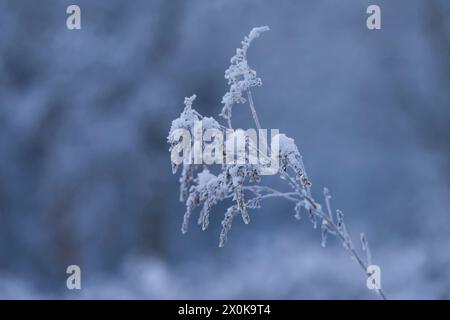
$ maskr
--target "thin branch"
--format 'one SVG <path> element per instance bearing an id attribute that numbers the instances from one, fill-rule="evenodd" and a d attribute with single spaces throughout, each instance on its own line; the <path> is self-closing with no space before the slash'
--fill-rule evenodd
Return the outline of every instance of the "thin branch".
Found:
<path id="1" fill-rule="evenodd" d="M 249 103 L 249 107 L 250 107 L 253 119 L 258 130 L 261 130 L 261 127 L 259 119 L 255 109 L 252 94 L 250 88 L 248 91 L 247 89 L 247 94 Z"/>

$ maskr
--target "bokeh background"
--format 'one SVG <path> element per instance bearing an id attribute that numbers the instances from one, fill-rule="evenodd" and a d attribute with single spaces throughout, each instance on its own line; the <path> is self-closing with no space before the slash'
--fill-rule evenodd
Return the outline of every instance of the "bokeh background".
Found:
<path id="1" fill-rule="evenodd" d="M 178 177 L 172 175 L 166 138 L 171 121 L 183 110 L 183 97 L 197 93 L 196 108 L 205 115 L 218 116 L 222 95 L 228 90 L 223 74 L 242 39 L 255 26 L 268 25 L 272 28 L 253 44 L 249 52 L 249 62 L 263 80 L 263 86 L 252 91 L 263 128 L 277 128 L 296 139 L 311 178 L 315 197 L 320 199 L 323 186 L 331 189 L 333 206 L 344 211 L 351 234 L 356 238 L 364 230 L 371 244 L 374 262 L 382 268 L 382 286 L 389 298 L 450 299 L 450 2 L 446 0 L 350 0 L 346 1 L 176 0 L 89 0 L 65 1 L 0 0 L 0 298 L 192 298 L 377 299 L 366 287 L 364 275 L 334 238 L 325 249 L 320 246 L 320 231 L 313 229 L 307 218 L 296 222 L 291 204 L 280 200 L 265 201 L 262 209 L 253 212 L 251 225 L 236 219 L 225 248 L 217 248 L 224 207 L 216 207 L 209 229 L 203 233 L 195 224 L 185 236 L 179 232 L 185 205 L 178 202 Z M 371 31 L 366 28 L 366 9 L 370 3 L 381 6 L 382 30 Z M 75 3 L 81 7 L 82 30 L 66 30 L 66 6 Z M 82 269 L 82 291 L 66 289 L 66 268 L 75 263 Z M 235 123 L 245 128 L 252 126 L 248 107 L 240 106 L 234 108 Z"/>

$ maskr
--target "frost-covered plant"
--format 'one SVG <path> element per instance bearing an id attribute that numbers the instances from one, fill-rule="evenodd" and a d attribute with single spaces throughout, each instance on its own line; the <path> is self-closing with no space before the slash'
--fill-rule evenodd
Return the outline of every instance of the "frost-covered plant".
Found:
<path id="1" fill-rule="evenodd" d="M 360 265 L 368 277 L 371 276 L 367 268 L 371 263 L 371 256 L 367 239 L 362 232 L 360 238 L 362 249 L 366 254 L 365 260 L 358 253 L 347 229 L 342 211 L 336 210 L 334 215 L 331 206 L 331 195 L 327 188 L 323 188 L 324 207 L 311 196 L 311 183 L 306 172 L 301 154 L 294 140 L 284 134 L 278 134 L 279 148 L 278 158 L 280 163 L 279 176 L 293 189 L 289 192 L 283 192 L 261 184 L 261 165 L 250 164 L 247 158 L 245 164 L 223 164 L 220 173 L 216 175 L 210 172 L 207 165 L 194 164 L 188 161 L 183 163 L 180 179 L 180 201 L 187 203 L 181 229 L 182 233 L 186 233 L 193 210 L 197 207 L 201 207 L 197 222 L 204 230 L 208 227 L 210 211 L 214 205 L 229 198 L 233 202 L 226 210 L 219 239 L 219 246 L 224 247 L 235 216 L 240 215 L 245 225 L 250 222 L 249 210 L 260 208 L 262 200 L 275 197 L 280 197 L 292 202 L 294 206 L 295 218 L 300 220 L 302 212 L 306 212 L 315 229 L 320 223 L 321 237 L 321 244 L 324 248 L 329 234 L 338 238 L 354 260 Z M 261 79 L 256 76 L 256 72 L 248 66 L 247 52 L 253 40 L 270 28 L 266 26 L 253 29 L 241 42 L 242 46 L 236 50 L 236 55 L 231 58 L 231 65 L 225 72 L 225 77 L 228 81 L 229 89 L 222 98 L 223 107 L 220 116 L 226 120 L 227 127 L 220 125 L 214 118 L 204 117 L 192 107 L 196 95 L 184 99 L 185 108 L 178 118 L 173 120 L 168 137 L 169 151 L 179 142 L 174 136 L 174 132 L 178 129 L 188 130 L 194 136 L 195 122 L 202 122 L 201 130 L 213 129 L 226 130 L 232 128 L 232 107 L 237 104 L 242 104 L 248 102 L 256 127 L 261 129 L 250 89 L 262 85 Z M 172 162 L 172 170 L 175 175 L 178 166 Z M 384 299 L 386 298 L 381 288 L 376 291 Z M 246 148 L 253 146 L 247 142 Z M 188 157 L 193 157 L 192 150 Z M 201 144 L 200 149 L 205 147 Z M 257 150 L 261 154 L 266 155 Z"/>

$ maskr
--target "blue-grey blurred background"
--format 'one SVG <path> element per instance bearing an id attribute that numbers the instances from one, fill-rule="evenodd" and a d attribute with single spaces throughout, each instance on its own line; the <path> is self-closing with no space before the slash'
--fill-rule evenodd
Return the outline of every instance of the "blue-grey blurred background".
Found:
<path id="1" fill-rule="evenodd" d="M 228 89 L 223 74 L 243 37 L 255 26 L 269 25 L 272 30 L 254 42 L 249 52 L 249 62 L 263 80 L 263 86 L 252 91 L 263 128 L 278 128 L 295 139 L 301 150 L 318 201 L 324 186 L 331 189 L 333 206 L 344 211 L 349 230 L 356 240 L 363 230 L 371 243 L 374 262 L 382 268 L 382 286 L 389 298 L 450 299 L 450 2 L 446 0 L 347 0 L 270 1 L 252 0 L 152 0 L 64 1 L 0 0 L 0 298 L 193 298 L 377 299 L 366 287 L 364 274 L 334 238 L 325 249 L 320 246 L 320 231 L 313 229 L 307 218 L 296 222 L 292 205 L 279 199 L 265 202 L 260 210 L 252 211 L 251 225 L 236 219 L 224 249 L 217 246 L 224 206 L 214 209 L 210 227 L 205 233 L 193 224 L 186 236 L 179 232 L 185 205 L 178 202 L 178 177 L 172 175 L 166 137 L 172 120 L 182 111 L 184 97 L 197 93 L 196 110 L 216 117 L 221 110 L 220 99 Z M 66 268 L 73 263 L 82 267 L 82 290 L 66 289 Z M 82 29 L 70 31 L 66 28 L 66 7 L 71 4 L 80 5 Z M 382 30 L 369 31 L 366 26 L 368 4 L 380 5 Z M 245 128 L 252 125 L 248 107 L 234 107 L 235 122 Z M 273 182 L 282 189 L 283 182 Z"/>

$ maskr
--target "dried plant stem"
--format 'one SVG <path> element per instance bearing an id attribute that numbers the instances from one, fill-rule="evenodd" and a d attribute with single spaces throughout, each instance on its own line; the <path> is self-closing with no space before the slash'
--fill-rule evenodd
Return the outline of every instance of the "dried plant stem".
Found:
<path id="1" fill-rule="evenodd" d="M 257 165 L 251 163 L 239 164 L 231 163 L 222 166 L 222 172 L 216 175 L 210 172 L 206 164 L 203 165 L 203 170 L 194 178 L 195 165 L 183 164 L 183 170 L 180 179 L 180 188 L 181 200 L 186 202 L 186 209 L 183 219 L 182 232 L 186 234 L 190 216 L 195 207 L 202 206 L 198 221 L 204 231 L 208 227 L 211 208 L 218 203 L 226 199 L 231 199 L 234 203 L 227 210 L 222 221 L 222 228 L 219 238 L 219 247 L 224 247 L 235 216 L 240 215 L 246 225 L 251 221 L 247 210 L 259 208 L 261 200 L 276 197 L 285 199 L 295 204 L 295 217 L 301 220 L 301 208 L 305 209 L 309 213 L 309 217 L 315 229 L 319 220 L 321 224 L 321 245 L 325 248 L 328 235 L 334 235 L 363 270 L 367 277 L 367 281 L 371 280 L 371 254 L 367 239 L 364 234 L 360 235 L 362 250 L 366 255 L 364 259 L 356 250 L 351 237 L 347 230 L 343 212 L 338 210 L 333 214 L 330 201 L 331 196 L 327 188 L 323 189 L 324 201 L 324 206 L 315 201 L 311 193 L 311 183 L 308 178 L 300 152 L 294 140 L 284 134 L 277 134 L 280 149 L 274 154 L 270 147 L 266 146 L 258 148 L 255 144 L 246 142 L 246 146 L 257 154 L 260 160 L 264 157 L 270 164 L 274 155 L 279 163 L 279 176 L 292 188 L 291 192 L 282 192 L 267 186 L 257 185 L 261 180 L 262 170 L 265 165 L 261 162 Z M 176 130 L 181 129 L 191 134 L 195 130 L 195 125 L 198 121 L 205 122 L 207 128 L 225 131 L 232 128 L 231 118 L 233 105 L 248 102 L 252 117 L 257 129 L 261 131 L 261 125 L 250 88 L 262 85 L 261 79 L 256 76 L 256 72 L 248 66 L 246 54 L 251 42 L 262 33 L 270 29 L 266 26 L 252 29 L 242 42 L 242 47 L 236 50 L 236 55 L 231 58 L 231 65 L 225 72 L 225 77 L 228 81 L 229 89 L 222 98 L 223 109 L 220 115 L 227 120 L 228 129 L 213 118 L 204 117 L 192 108 L 192 104 L 195 99 L 195 95 L 185 98 L 185 107 L 179 118 L 173 120 L 167 141 L 172 145 L 169 150 L 173 151 L 179 141 L 172 135 Z M 376 291 L 383 300 L 387 298 L 381 288 Z M 172 162 L 172 172 L 176 173 L 177 165 Z M 245 180 L 255 184 L 246 185 Z M 243 194 L 249 194 L 249 199 Z M 242 96 L 246 94 L 247 100 Z M 270 159 L 267 152 L 271 154 Z"/>
<path id="2" fill-rule="evenodd" d="M 227 120 L 228 128 L 231 129 L 232 129 L 231 118 L 228 118 Z"/>
<path id="3" fill-rule="evenodd" d="M 260 130 L 261 130 L 261 127 L 259 119 L 255 109 L 253 99 L 252 94 L 250 90 L 250 88 L 247 92 L 248 99 L 249 103 L 249 107 L 250 107 L 253 119 L 255 123 L 257 129 Z"/>

